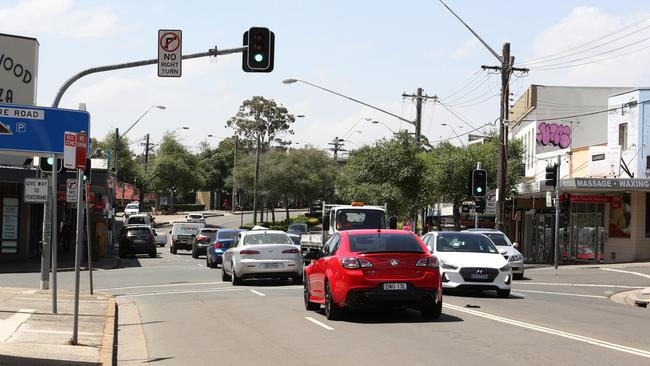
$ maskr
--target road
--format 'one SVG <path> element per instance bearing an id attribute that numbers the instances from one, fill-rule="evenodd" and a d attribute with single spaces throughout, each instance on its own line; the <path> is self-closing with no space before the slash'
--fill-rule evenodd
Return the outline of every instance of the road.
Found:
<path id="1" fill-rule="evenodd" d="M 650 286 L 650 264 L 639 263 L 623 265 L 528 269 L 525 280 L 514 282 L 511 298 L 499 299 L 495 294 L 445 294 L 443 315 L 439 321 L 423 321 L 418 312 L 410 310 L 372 311 L 353 313 L 344 321 L 328 322 L 322 312 L 308 312 L 303 308 L 302 287 L 285 282 L 255 281 L 236 287 L 220 280 L 220 269 L 205 268 L 205 258 L 192 259 L 189 252 L 182 251 L 173 256 L 166 248 L 160 248 L 158 258 L 139 257 L 122 260 L 120 268 L 96 272 L 94 278 L 96 290 L 117 296 L 120 307 L 120 334 L 118 354 L 121 364 L 133 364 L 148 360 L 160 365 L 278 365 L 329 365 L 333 364 L 386 365 L 424 365 L 439 364 L 462 365 L 639 365 L 650 363 L 650 345 L 647 336 L 650 325 L 649 310 L 622 305 L 608 299 L 615 292 Z M 0 286 L 38 287 L 38 273 L 0 275 Z M 72 273 L 60 273 L 61 288 L 72 288 Z M 210 218 L 215 224 L 224 225 L 234 217 Z M 133 326 L 141 327 L 142 333 L 131 331 Z M 81 289 L 88 289 L 85 275 Z M 133 344 L 141 344 L 139 349 L 133 349 Z"/>

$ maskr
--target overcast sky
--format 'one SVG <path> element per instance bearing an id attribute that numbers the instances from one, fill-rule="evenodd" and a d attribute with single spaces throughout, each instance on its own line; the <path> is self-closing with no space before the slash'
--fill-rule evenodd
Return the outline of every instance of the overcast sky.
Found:
<path id="1" fill-rule="evenodd" d="M 421 86 L 427 95 L 438 95 L 442 104 L 428 102 L 424 107 L 422 132 L 432 141 L 454 136 L 450 126 L 460 135 L 493 121 L 498 115 L 500 77 L 481 70 L 480 65 L 494 65 L 498 62 L 438 0 L 392 1 L 316 1 L 296 0 L 202 1 L 126 0 L 104 1 L 60 0 L 1 0 L 0 5 L 0 32 L 33 37 L 39 39 L 38 105 L 49 106 L 62 83 L 77 72 L 93 66 L 156 58 L 158 28 L 183 30 L 183 53 L 203 52 L 216 46 L 221 49 L 241 46 L 243 32 L 252 26 L 268 26 L 276 35 L 275 70 L 268 74 L 243 73 L 240 54 L 184 61 L 182 78 L 158 78 L 155 65 L 88 76 L 73 85 L 62 99 L 61 107 L 75 108 L 83 101 L 91 115 L 91 136 L 101 138 L 116 127 L 124 130 L 152 105 L 166 105 L 166 110 L 152 110 L 127 136 L 134 141 L 149 132 L 154 143 L 166 132 L 185 125 L 191 129 L 177 131 L 184 144 L 196 147 L 203 139 L 214 145 L 219 139 L 208 134 L 221 137 L 233 135 L 224 122 L 236 113 L 241 102 L 257 94 L 272 99 L 305 118 L 296 120 L 294 142 L 324 147 L 334 136 L 346 137 L 348 149 L 391 135 L 390 130 L 414 128 L 395 118 L 303 84 L 284 85 L 281 80 L 291 77 L 321 85 L 413 120 L 415 113 L 413 100 L 401 98 L 402 92 L 413 93 Z M 510 88 L 516 98 L 531 84 L 595 86 L 650 86 L 650 2 L 629 0 L 609 1 L 546 0 L 494 1 L 449 0 L 445 1 L 499 53 L 503 42 L 510 42 L 517 66 L 531 66 L 530 74 L 514 76 Z M 371 124 L 363 118 L 377 119 L 386 125 Z M 571 110 L 558 108 L 558 114 Z"/>

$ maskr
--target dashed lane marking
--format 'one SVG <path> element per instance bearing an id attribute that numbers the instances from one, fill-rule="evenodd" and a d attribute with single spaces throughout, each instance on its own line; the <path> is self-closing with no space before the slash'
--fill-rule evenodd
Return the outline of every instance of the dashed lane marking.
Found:
<path id="1" fill-rule="evenodd" d="M 630 347 L 580 335 L 537 325 L 495 315 L 448 304 L 444 304 L 445 308 L 488 319 L 514 326 L 569 339 L 589 344 L 596 346 L 613 350 L 638 356 L 646 358 L 650 358 L 650 351 Z"/>
<path id="2" fill-rule="evenodd" d="M 516 285 L 530 285 L 553 286 L 558 286 L 581 287 L 592 287 L 615 288 L 636 289 L 645 288 L 642 286 L 628 286 L 624 285 L 604 284 L 583 284 L 563 283 L 559 283 L 537 282 L 521 282 Z"/>
<path id="3" fill-rule="evenodd" d="M 255 290 L 251 289 L 250 291 L 255 294 L 259 295 L 260 296 L 266 296 L 265 294 Z"/>
<path id="4" fill-rule="evenodd" d="M 305 317 L 305 319 L 327 330 L 333 330 L 335 329 L 331 327 L 311 317 Z"/>
<path id="5" fill-rule="evenodd" d="M 123 290 L 128 289 L 149 288 L 162 287 L 167 287 L 186 286 L 205 285 L 226 284 L 230 284 L 225 282 L 200 282 L 198 283 L 186 283 L 170 284 L 148 285 L 121 287 L 108 288 L 98 289 L 95 291 Z"/>

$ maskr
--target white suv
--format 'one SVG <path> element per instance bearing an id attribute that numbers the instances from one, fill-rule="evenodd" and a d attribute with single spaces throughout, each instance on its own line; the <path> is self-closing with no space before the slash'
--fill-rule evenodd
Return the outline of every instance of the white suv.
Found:
<path id="1" fill-rule="evenodd" d="M 205 217 L 204 217 L 203 213 L 190 213 L 186 216 L 186 220 L 187 222 L 202 223 L 206 223 Z"/>
<path id="2" fill-rule="evenodd" d="M 481 233 L 489 237 L 497 247 L 500 250 L 504 250 L 507 252 L 503 255 L 509 262 L 512 268 L 513 278 L 519 280 L 524 278 L 524 262 L 523 255 L 517 250 L 518 244 L 516 243 L 512 243 L 504 232 L 492 229 L 467 229 L 466 231 L 476 232 Z"/>
<path id="3" fill-rule="evenodd" d="M 132 215 L 140 213 L 139 212 L 139 203 L 135 202 L 132 202 L 126 205 L 124 212 L 126 217 L 128 217 Z"/>

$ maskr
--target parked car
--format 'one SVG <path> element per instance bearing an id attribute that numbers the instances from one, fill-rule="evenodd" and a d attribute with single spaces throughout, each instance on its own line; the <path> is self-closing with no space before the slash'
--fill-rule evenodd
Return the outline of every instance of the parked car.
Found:
<path id="1" fill-rule="evenodd" d="M 175 255 L 179 249 L 188 250 L 192 250 L 192 245 L 194 237 L 195 237 L 205 225 L 201 223 L 174 222 L 172 225 L 172 230 L 169 231 L 171 238 L 170 252 Z"/>
<path id="2" fill-rule="evenodd" d="M 132 202 L 128 204 L 127 205 L 124 210 L 124 213 L 127 218 L 132 215 L 134 214 L 138 214 L 139 212 L 139 203 L 137 202 Z"/>
<path id="3" fill-rule="evenodd" d="M 206 221 L 204 216 L 203 213 L 191 213 L 186 216 L 186 220 L 187 222 L 200 223 L 205 223 Z"/>
<path id="4" fill-rule="evenodd" d="M 156 245 L 153 230 L 147 225 L 125 225 L 121 232 L 119 243 L 119 255 L 122 259 L 128 255 L 147 254 L 151 257 L 156 257 L 157 253 Z"/>
<path id="5" fill-rule="evenodd" d="M 192 257 L 196 259 L 200 256 L 207 253 L 207 247 L 211 244 L 217 234 L 218 228 L 209 228 L 203 227 L 200 231 L 193 239 L 192 244 Z"/>
<path id="6" fill-rule="evenodd" d="M 143 225 L 147 225 L 153 228 L 154 226 L 154 221 L 152 216 L 148 213 L 136 213 L 138 214 L 133 214 L 128 217 L 126 221 L 126 225 L 134 225 L 138 224 Z"/>
<path id="7" fill-rule="evenodd" d="M 492 240 L 492 241 L 499 250 L 505 250 L 504 258 L 508 260 L 511 266 L 513 278 L 518 280 L 523 279 L 524 273 L 524 259 L 522 254 L 518 250 L 518 244 L 511 242 L 505 233 L 492 229 L 480 229 L 468 229 L 467 231 L 482 233 Z"/>
<path id="8" fill-rule="evenodd" d="M 234 240 L 238 233 L 245 230 L 237 229 L 221 229 L 217 231 L 216 235 L 207 249 L 206 258 L 206 266 L 210 268 L 214 268 L 218 266 L 217 265 L 222 263 L 222 257 L 224 252 L 230 248 Z"/>
<path id="9" fill-rule="evenodd" d="M 154 230 L 155 243 L 161 247 L 163 247 L 166 245 L 167 241 L 167 234 L 161 231 L 158 231 L 154 229 L 153 232 Z"/>
<path id="10" fill-rule="evenodd" d="M 300 235 L 305 234 L 308 232 L 308 225 L 305 223 L 295 223 L 288 226 L 287 233 Z"/>
<path id="11" fill-rule="evenodd" d="M 293 243 L 284 231 L 277 230 L 253 230 L 238 233 L 231 247 L 223 253 L 222 262 L 222 279 L 226 281 L 231 280 L 233 285 L 240 285 L 243 279 L 256 278 L 291 278 L 297 284 L 302 283 L 303 273 L 303 261 L 300 251 Z"/>
<path id="12" fill-rule="evenodd" d="M 307 310 L 318 310 L 323 303 L 326 317 L 331 320 L 340 318 L 345 308 L 360 308 L 379 305 L 406 305 L 419 309 L 423 318 L 439 318 L 442 310 L 442 290 L 437 258 L 430 253 L 420 239 L 411 232 L 399 230 L 364 230 L 341 231 L 332 236 L 324 245 L 320 252 L 309 252 L 306 257 L 312 261 L 305 269 L 304 294 L 304 302 Z"/>
<path id="13" fill-rule="evenodd" d="M 510 297 L 512 274 L 510 265 L 490 239 L 483 234 L 472 232 L 445 232 L 429 232 L 423 236 L 423 240 L 428 249 L 439 259 L 443 289 L 450 289 L 496 290 L 498 296 L 504 298 Z"/>

